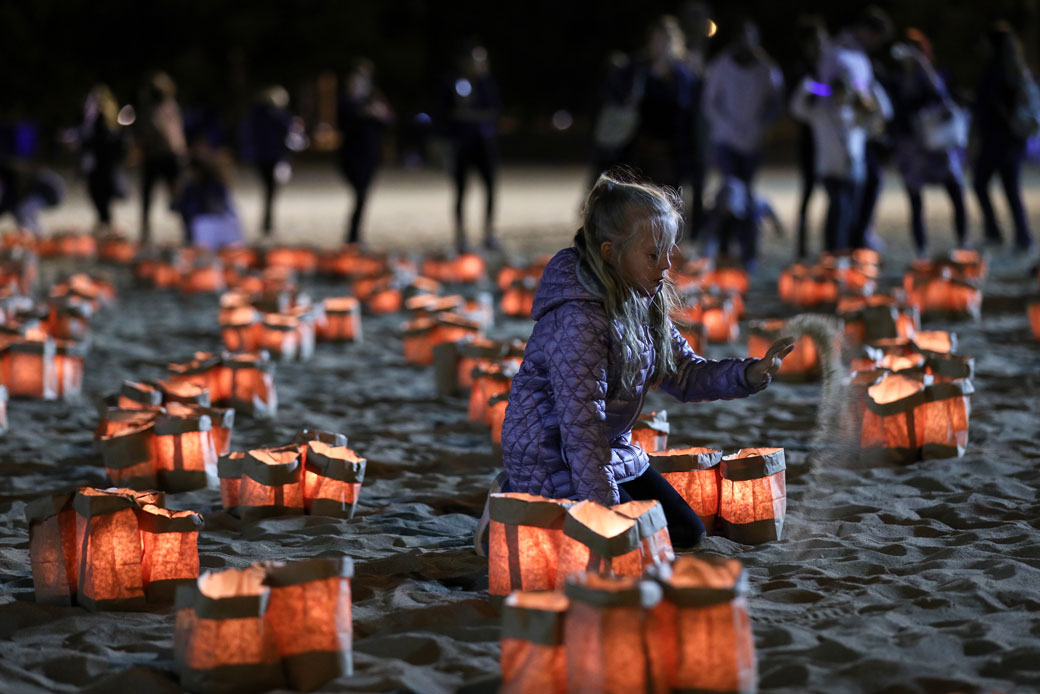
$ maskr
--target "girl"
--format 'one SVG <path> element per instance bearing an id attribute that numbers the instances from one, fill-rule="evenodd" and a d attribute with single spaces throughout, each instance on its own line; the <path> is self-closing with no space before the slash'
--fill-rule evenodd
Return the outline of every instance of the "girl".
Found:
<path id="1" fill-rule="evenodd" d="M 509 490 L 557 498 L 591 499 L 608 506 L 635 499 L 658 499 L 662 504 L 674 545 L 692 546 L 705 534 L 703 524 L 680 496 L 649 464 L 646 453 L 631 442 L 631 425 L 641 411 L 647 390 L 657 386 L 682 401 L 740 398 L 765 388 L 793 346 L 793 340 L 778 340 L 763 359 L 708 361 L 696 355 L 669 320 L 675 297 L 666 277 L 681 221 L 681 202 L 674 192 L 649 185 L 625 182 L 605 174 L 596 182 L 585 203 L 583 227 L 576 234 L 574 247 L 562 250 L 546 265 L 531 315 L 537 321 L 510 394 L 501 438 Z"/>

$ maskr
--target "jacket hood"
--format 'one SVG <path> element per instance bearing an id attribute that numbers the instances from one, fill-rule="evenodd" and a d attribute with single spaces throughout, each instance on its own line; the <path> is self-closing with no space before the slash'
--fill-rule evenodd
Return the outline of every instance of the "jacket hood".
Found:
<path id="1" fill-rule="evenodd" d="M 573 248 L 565 248 L 557 253 L 545 267 L 534 298 L 531 316 L 536 321 L 555 308 L 568 301 L 578 301 L 603 302 L 603 291 L 599 283 L 580 263 L 577 251 Z"/>

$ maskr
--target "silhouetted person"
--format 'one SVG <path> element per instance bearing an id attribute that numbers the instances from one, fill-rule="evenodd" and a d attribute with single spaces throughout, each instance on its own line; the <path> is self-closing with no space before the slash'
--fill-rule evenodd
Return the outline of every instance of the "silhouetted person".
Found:
<path id="1" fill-rule="evenodd" d="M 495 182 L 497 170 L 497 123 L 501 108 L 498 88 L 490 74 L 486 49 L 482 46 L 474 46 L 459 56 L 454 74 L 441 88 L 441 118 L 451 145 L 453 158 L 452 169 L 455 191 L 455 205 L 454 210 L 456 246 L 460 253 L 469 249 L 464 226 L 464 202 L 467 179 L 470 169 L 476 169 L 484 184 L 486 195 L 484 222 L 484 247 L 490 249 L 498 248 L 498 241 L 494 232 Z"/>
<path id="2" fill-rule="evenodd" d="M 648 29 L 645 55 L 634 67 L 634 81 L 642 84 L 642 98 L 639 105 L 639 125 L 632 149 L 631 163 L 643 176 L 659 185 L 679 187 L 683 173 L 688 170 L 689 141 L 692 134 L 692 78 L 683 60 L 685 40 L 677 19 L 665 14 L 652 23 Z"/>
<path id="3" fill-rule="evenodd" d="M 959 114 L 943 80 L 932 66 L 930 42 L 919 30 L 908 29 L 906 42 L 893 45 L 892 52 L 900 67 L 893 75 L 890 93 L 894 110 L 891 129 L 895 142 L 896 161 L 905 184 L 911 207 L 911 225 L 916 254 L 924 257 L 927 245 L 921 189 L 928 184 L 941 184 L 949 195 L 954 211 L 954 223 L 957 245 L 962 247 L 966 242 L 967 218 L 963 196 L 962 150 L 966 142 L 958 140 L 952 119 Z"/>
<path id="4" fill-rule="evenodd" d="M 741 259 L 746 265 L 753 266 L 757 255 L 758 227 L 753 211 L 756 207 L 753 181 L 761 162 L 761 152 L 768 129 L 778 118 L 782 110 L 783 96 L 783 77 L 777 66 L 761 47 L 758 28 L 752 21 L 741 22 L 737 41 L 726 49 L 710 64 L 703 103 L 710 126 L 716 163 L 724 179 L 736 179 L 742 186 L 732 186 L 734 190 L 740 190 L 745 199 L 740 208 L 746 211 L 744 218 L 734 225 L 741 248 Z M 726 252 L 727 240 L 725 234 L 722 239 L 722 251 Z"/>
<path id="5" fill-rule="evenodd" d="M 288 180 L 288 161 L 289 149 L 288 142 L 294 119 L 288 107 L 289 93 L 281 86 L 273 86 L 260 93 L 243 124 L 242 140 L 243 158 L 255 166 L 263 185 L 263 201 L 261 229 L 263 236 L 270 237 L 273 226 L 273 201 L 278 184 Z"/>
<path id="6" fill-rule="evenodd" d="M 808 255 L 808 209 L 812 194 L 817 182 L 815 170 L 815 150 L 814 139 L 811 123 L 798 119 L 797 161 L 800 183 L 800 195 L 797 220 L 796 256 L 800 259 Z M 793 97 L 795 91 L 801 84 L 803 79 L 808 78 L 816 82 L 820 81 L 819 62 L 827 37 L 826 28 L 821 20 L 813 15 L 799 18 L 798 35 L 799 58 L 787 83 L 793 89 L 788 97 Z"/>
<path id="7" fill-rule="evenodd" d="M 634 80 L 632 61 L 628 55 L 619 51 L 612 51 L 605 62 L 604 71 L 599 97 L 597 120 L 593 131 L 593 158 L 591 176 L 587 188 L 591 189 L 603 172 L 623 163 L 636 133 L 639 106 L 642 96 L 644 82 Z"/>
<path id="8" fill-rule="evenodd" d="M 871 58 L 889 41 L 892 31 L 891 21 L 886 13 L 873 5 L 865 10 L 853 26 L 839 34 L 827 47 L 821 58 L 820 74 L 823 81 L 828 82 L 849 77 L 852 89 L 862 95 L 871 95 L 863 101 L 864 105 L 877 108 L 882 117 L 880 124 L 892 118 L 892 108 L 883 84 L 876 74 L 876 67 Z M 868 136 L 866 152 L 866 173 L 849 241 L 852 248 L 879 245 L 879 241 L 872 233 L 873 218 L 882 183 L 882 166 L 887 148 L 884 126 L 876 125 Z"/>
<path id="9" fill-rule="evenodd" d="M 354 204 L 344 241 L 352 244 L 361 242 L 360 229 L 369 190 L 382 159 L 382 138 L 387 125 L 393 121 L 394 115 L 387 101 L 374 84 L 374 66 L 370 61 L 362 59 L 354 64 L 346 79 L 346 91 L 339 105 L 338 124 L 342 139 L 339 155 L 340 170 L 354 191 Z"/>
<path id="10" fill-rule="evenodd" d="M 704 185 L 710 149 L 710 135 L 707 123 L 703 115 L 703 96 L 707 70 L 707 56 L 709 39 L 715 34 L 716 26 L 710 18 L 710 8 L 707 3 L 692 0 L 683 4 L 678 16 L 685 38 L 685 53 L 684 60 L 691 79 L 690 86 L 690 131 L 685 170 L 680 174 L 684 187 L 690 187 L 690 208 L 688 213 L 687 238 L 692 241 L 697 237 L 704 215 Z"/>
<path id="11" fill-rule="evenodd" d="M 999 175 L 1009 206 L 1014 226 L 1016 250 L 1031 251 L 1033 243 L 1022 199 L 1020 175 L 1028 137 L 1035 132 L 1035 122 L 1027 118 L 1029 110 L 1036 114 L 1036 86 L 1023 58 L 1021 47 L 1010 26 L 1002 22 L 994 25 L 988 35 L 989 56 L 976 89 L 973 118 L 978 144 L 978 150 L 973 172 L 974 186 L 984 218 L 985 240 L 999 245 L 1003 240 L 988 191 L 989 182 L 995 173 Z"/>
<path id="12" fill-rule="evenodd" d="M 138 143 L 142 153 L 141 212 L 141 243 L 148 243 L 151 237 L 150 214 L 151 196 L 155 183 L 161 180 L 165 183 L 172 198 L 180 175 L 182 164 L 187 154 L 187 149 L 180 109 L 175 99 L 176 87 L 170 76 L 160 72 L 152 77 L 143 94 L 142 110 L 137 119 L 138 129 L 137 133 Z"/>
<path id="13" fill-rule="evenodd" d="M 97 213 L 97 230 L 110 230 L 112 222 L 111 206 L 113 199 L 125 197 L 125 188 L 120 169 L 126 153 L 126 141 L 123 127 L 118 121 L 119 107 L 110 89 L 105 85 L 97 85 L 89 92 L 84 105 L 84 118 L 80 132 L 81 165 L 86 177 L 87 191 Z"/>
<path id="14" fill-rule="evenodd" d="M 231 198 L 226 165 L 217 155 L 210 154 L 205 147 L 199 146 L 190 159 L 184 179 L 171 203 L 171 208 L 180 214 L 183 222 L 186 244 L 217 248 L 242 241 L 238 216 Z"/>

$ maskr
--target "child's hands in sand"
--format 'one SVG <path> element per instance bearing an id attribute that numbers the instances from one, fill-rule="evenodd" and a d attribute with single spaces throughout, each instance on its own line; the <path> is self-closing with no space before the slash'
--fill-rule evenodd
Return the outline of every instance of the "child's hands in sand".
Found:
<path id="1" fill-rule="evenodd" d="M 796 339 L 792 337 L 785 337 L 779 339 L 772 344 L 762 359 L 752 363 L 748 368 L 746 373 L 749 383 L 753 386 L 758 386 L 770 380 L 780 369 L 783 359 L 793 351 Z"/>

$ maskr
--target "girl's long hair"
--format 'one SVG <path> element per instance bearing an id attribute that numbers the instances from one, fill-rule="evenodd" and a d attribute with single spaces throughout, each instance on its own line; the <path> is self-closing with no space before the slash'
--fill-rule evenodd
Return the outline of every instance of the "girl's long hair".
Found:
<path id="1" fill-rule="evenodd" d="M 630 286 L 614 264 L 604 262 L 600 248 L 605 241 L 613 244 L 615 260 L 621 258 L 644 230 L 652 233 L 661 253 L 671 254 L 682 229 L 681 199 L 674 189 L 625 180 L 622 172 L 614 171 L 601 175 L 589 193 L 583 208 L 583 226 L 576 234 L 574 244 L 583 265 L 603 286 L 606 311 L 621 347 L 621 387 L 628 391 L 637 386 L 641 371 L 641 360 L 637 358 L 645 348 L 641 339 L 644 327 L 648 325 L 656 356 L 650 386 L 675 372 L 676 365 L 671 333 L 670 315 L 678 303 L 669 278 L 649 303 Z"/>

